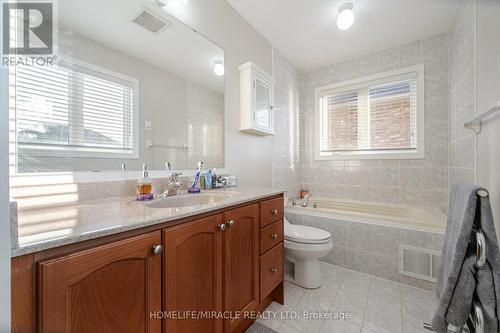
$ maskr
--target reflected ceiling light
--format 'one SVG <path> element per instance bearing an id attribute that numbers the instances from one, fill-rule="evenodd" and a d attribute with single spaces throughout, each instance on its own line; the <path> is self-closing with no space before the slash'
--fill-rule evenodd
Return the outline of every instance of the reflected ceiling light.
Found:
<path id="1" fill-rule="evenodd" d="M 353 4 L 351 3 L 346 3 L 342 5 L 338 8 L 339 14 L 337 18 L 337 25 L 340 30 L 347 30 L 353 25 L 355 18 L 353 11 Z"/>
<path id="2" fill-rule="evenodd" d="M 168 1 L 166 0 L 150 0 L 151 3 L 161 8 L 162 7 L 166 6 Z"/>
<path id="3" fill-rule="evenodd" d="M 214 69 L 213 67 L 214 73 L 218 76 L 223 76 L 224 74 L 224 61 L 219 59 L 214 61 Z"/>

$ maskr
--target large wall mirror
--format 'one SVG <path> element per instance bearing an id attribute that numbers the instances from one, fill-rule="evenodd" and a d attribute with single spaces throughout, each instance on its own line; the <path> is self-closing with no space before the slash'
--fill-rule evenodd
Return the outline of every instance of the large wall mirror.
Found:
<path id="1" fill-rule="evenodd" d="M 168 162 L 172 169 L 195 169 L 198 161 L 203 161 L 205 167 L 224 167 L 224 51 L 219 47 L 167 13 L 167 10 L 147 0 L 59 0 L 58 45 L 57 63 L 53 66 L 13 66 L 10 71 L 11 157 L 17 173 L 120 170 L 124 163 L 128 170 L 139 170 L 145 162 L 150 169 L 163 170 Z"/>

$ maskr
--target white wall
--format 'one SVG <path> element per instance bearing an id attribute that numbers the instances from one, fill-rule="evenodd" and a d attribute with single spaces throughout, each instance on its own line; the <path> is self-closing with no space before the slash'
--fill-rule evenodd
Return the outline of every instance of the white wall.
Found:
<path id="1" fill-rule="evenodd" d="M 9 165 L 8 128 L 9 119 L 8 104 L 8 72 L 4 69 L 0 68 L 0 160 L 0 332 L 10 332 L 10 229 L 9 206 Z M 0 35 L 2 35 L 1 26 L 0 28 Z"/>
<path id="2" fill-rule="evenodd" d="M 463 124 L 474 117 L 476 96 L 475 91 L 474 40 L 475 36 L 474 25 L 474 16 L 475 0 L 461 0 L 462 4 L 455 19 L 450 35 L 450 50 L 449 54 L 450 68 L 450 113 L 449 130 L 450 134 L 449 159 L 449 185 L 462 182 L 475 183 L 475 166 L 476 156 L 475 135 L 471 130 L 464 128 Z"/>
<path id="3" fill-rule="evenodd" d="M 492 0 L 476 0 L 476 22 L 477 96 L 477 114 L 485 113 L 492 107 L 500 104 L 500 39 L 498 38 L 500 10 L 500 2 Z M 477 137 L 477 171 L 478 183 L 489 189 L 498 234 L 500 234 L 500 122 L 500 115 L 483 122 L 482 131 Z"/>
<path id="4" fill-rule="evenodd" d="M 243 133 L 238 130 L 240 126 L 239 99 L 239 71 L 237 66 L 248 61 L 252 61 L 262 68 L 270 73 L 272 72 L 272 45 L 262 36 L 224 0 L 190 0 L 186 5 L 182 5 L 180 0 L 174 7 L 166 6 L 169 13 L 193 28 L 223 48 L 225 52 L 225 137 L 226 169 L 238 176 L 238 183 L 243 186 L 272 186 L 273 168 L 273 138 L 255 136 Z"/>
<path id="5" fill-rule="evenodd" d="M 301 74 L 296 67 L 274 48 L 273 51 L 273 76 L 275 80 L 274 91 L 274 99 L 275 127 L 276 135 L 274 139 L 274 186 L 277 188 L 285 189 L 288 197 L 298 197 L 302 186 L 302 162 L 301 139 L 303 127 L 302 114 L 302 87 Z"/>

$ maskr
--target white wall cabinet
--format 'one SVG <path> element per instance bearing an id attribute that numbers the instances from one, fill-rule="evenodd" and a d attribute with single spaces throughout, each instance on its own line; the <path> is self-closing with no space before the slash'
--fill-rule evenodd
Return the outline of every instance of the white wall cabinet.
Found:
<path id="1" fill-rule="evenodd" d="M 273 77 L 252 62 L 248 62 L 239 66 L 240 74 L 240 100 L 241 122 L 240 130 L 246 132 L 259 135 L 274 135 L 273 89 L 274 81 Z"/>

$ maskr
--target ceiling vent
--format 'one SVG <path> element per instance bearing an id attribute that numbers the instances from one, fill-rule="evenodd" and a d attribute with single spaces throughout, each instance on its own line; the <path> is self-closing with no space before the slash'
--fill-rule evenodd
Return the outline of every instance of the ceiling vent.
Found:
<path id="1" fill-rule="evenodd" d="M 141 7 L 131 18 L 131 21 L 152 32 L 158 34 L 173 24 L 153 11 L 145 7 Z"/>

